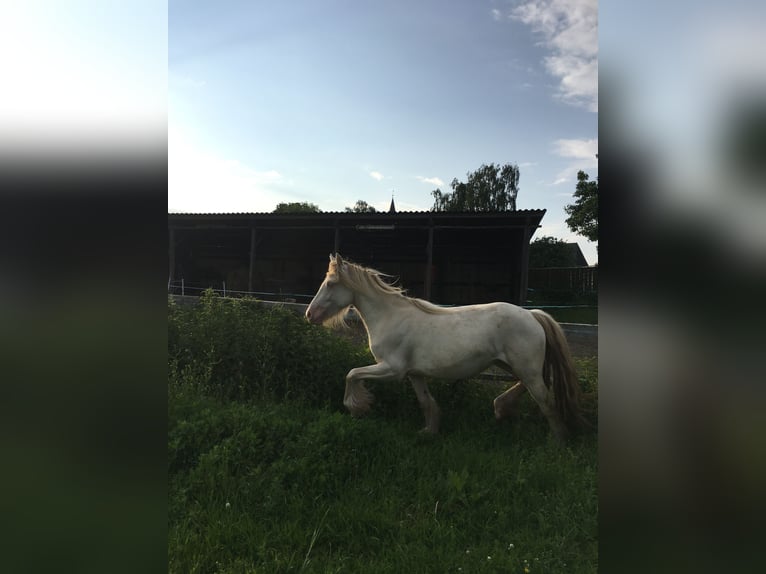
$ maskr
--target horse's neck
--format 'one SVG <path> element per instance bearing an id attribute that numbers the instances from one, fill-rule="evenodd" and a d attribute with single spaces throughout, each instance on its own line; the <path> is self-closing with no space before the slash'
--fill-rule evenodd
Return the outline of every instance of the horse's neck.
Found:
<path id="1" fill-rule="evenodd" d="M 386 294 L 365 295 L 357 293 L 355 296 L 354 305 L 362 320 L 370 337 L 379 336 L 381 329 L 386 322 L 391 320 L 397 309 L 401 308 L 403 303 L 407 304 L 400 295 Z"/>

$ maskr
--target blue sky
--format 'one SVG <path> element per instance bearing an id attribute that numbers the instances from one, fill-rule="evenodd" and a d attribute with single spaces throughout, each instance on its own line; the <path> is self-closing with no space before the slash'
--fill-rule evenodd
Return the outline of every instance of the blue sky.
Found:
<path id="1" fill-rule="evenodd" d="M 431 190 L 451 191 L 450 182 L 485 163 L 516 163 L 520 169 L 518 209 L 548 209 L 536 236 L 550 235 L 579 243 L 590 264 L 597 261 L 595 245 L 568 231 L 564 206 L 572 202 L 578 168 L 597 178 L 597 16 L 595 0 L 561 0 L 442 2 L 434 0 L 373 2 L 324 0 L 283 2 L 170 0 L 168 15 L 168 96 L 169 212 L 234 212 L 271 211 L 281 201 L 310 201 L 325 211 L 342 210 L 360 198 L 380 209 L 387 209 L 393 190 L 398 210 L 426 210 L 432 206 Z"/>

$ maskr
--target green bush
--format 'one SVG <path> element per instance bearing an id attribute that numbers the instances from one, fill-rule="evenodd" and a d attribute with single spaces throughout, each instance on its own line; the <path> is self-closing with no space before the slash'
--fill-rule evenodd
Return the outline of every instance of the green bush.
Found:
<path id="1" fill-rule="evenodd" d="M 286 309 L 266 306 L 252 299 L 223 299 L 208 289 L 194 307 L 183 307 L 170 300 L 168 320 L 169 379 L 171 387 L 193 387 L 213 398 L 242 401 L 293 399 L 338 406 L 342 403 L 345 376 L 349 369 L 373 362 L 368 351 L 319 327 L 308 324 L 303 318 Z"/>

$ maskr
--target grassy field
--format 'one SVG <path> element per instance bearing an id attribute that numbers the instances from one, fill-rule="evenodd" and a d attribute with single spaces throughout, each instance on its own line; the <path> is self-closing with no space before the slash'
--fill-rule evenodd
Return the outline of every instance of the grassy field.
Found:
<path id="1" fill-rule="evenodd" d="M 342 412 L 343 371 L 369 360 L 364 350 L 279 310 L 265 310 L 245 301 L 234 304 L 207 296 L 196 309 L 169 308 L 170 377 L 169 388 L 169 571 L 178 573 L 363 572 L 419 573 L 468 572 L 595 572 L 597 568 L 597 443 L 595 431 L 584 432 L 563 449 L 552 440 L 545 420 L 527 396 L 517 420 L 496 423 L 490 403 L 499 389 L 469 381 L 432 384 L 432 391 L 443 412 L 442 432 L 436 437 L 419 435 L 423 420 L 412 390 L 403 384 L 370 386 L 377 399 L 372 415 L 357 420 Z M 579 360 L 578 366 L 589 409 L 595 409 L 596 360 Z M 293 353 L 274 369 L 273 363 L 284 352 Z"/>

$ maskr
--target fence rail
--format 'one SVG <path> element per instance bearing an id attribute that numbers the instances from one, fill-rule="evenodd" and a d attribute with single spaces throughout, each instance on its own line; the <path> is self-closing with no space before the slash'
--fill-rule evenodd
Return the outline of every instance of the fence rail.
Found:
<path id="1" fill-rule="evenodd" d="M 552 267 L 550 268 L 530 268 L 528 275 L 528 285 L 529 289 L 544 290 L 567 291 L 575 293 L 593 293 L 598 291 L 598 267 Z"/>
<path id="2" fill-rule="evenodd" d="M 284 292 L 272 292 L 250 291 L 235 290 L 227 288 L 226 282 L 221 282 L 217 285 L 205 284 L 195 284 L 186 282 L 182 279 L 180 280 L 168 281 L 168 294 L 186 296 L 198 296 L 208 289 L 212 289 L 216 293 L 226 297 L 250 297 L 268 301 L 285 302 L 310 302 L 314 295 L 312 294 L 303 294 Z"/>

